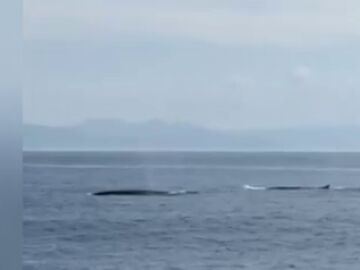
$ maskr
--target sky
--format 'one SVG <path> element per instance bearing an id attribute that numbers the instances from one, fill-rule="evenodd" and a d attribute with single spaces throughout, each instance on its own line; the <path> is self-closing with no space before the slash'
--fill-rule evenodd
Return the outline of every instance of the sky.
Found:
<path id="1" fill-rule="evenodd" d="M 116 0 L 65 0 L 59 1 L 37 0 L 24 0 L 25 69 L 23 99 L 23 117 L 25 122 L 52 125 L 72 125 L 88 119 L 99 118 L 118 118 L 130 121 L 143 121 L 149 119 L 158 119 L 170 122 L 187 122 L 208 127 L 225 129 L 282 128 L 317 126 L 337 126 L 360 125 L 360 55 L 358 51 L 360 43 L 360 2 L 356 0 L 216 0 L 134 0 L 130 1 Z"/>

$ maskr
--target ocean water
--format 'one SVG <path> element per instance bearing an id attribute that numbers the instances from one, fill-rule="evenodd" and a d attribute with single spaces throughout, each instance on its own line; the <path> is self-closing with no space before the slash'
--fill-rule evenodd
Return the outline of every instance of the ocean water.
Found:
<path id="1" fill-rule="evenodd" d="M 360 192 L 355 189 L 306 190 L 290 191 L 260 190 L 245 190 L 244 185 L 264 186 L 285 185 L 317 186 L 330 184 L 334 187 L 360 188 L 360 153 L 248 153 L 226 152 L 24 152 L 24 240 L 23 263 L 25 270 L 64 270 L 167 269 L 171 270 L 190 269 L 249 269 L 253 270 L 274 269 L 360 269 Z M 87 194 L 101 190 L 129 188 L 160 190 L 192 190 L 200 193 L 177 196 L 122 196 L 96 197 Z"/>

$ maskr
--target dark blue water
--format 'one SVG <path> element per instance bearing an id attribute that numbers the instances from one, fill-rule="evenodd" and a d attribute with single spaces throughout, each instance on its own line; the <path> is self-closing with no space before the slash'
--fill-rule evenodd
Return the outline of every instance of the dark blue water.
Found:
<path id="1" fill-rule="evenodd" d="M 360 191 L 351 190 L 253 191 L 243 189 L 244 184 L 261 186 L 282 185 L 305 185 L 312 186 L 329 184 L 339 187 L 360 187 L 360 154 L 356 153 L 207 153 L 106 152 L 25 152 L 24 157 L 24 269 L 44 270 L 79 269 L 109 270 L 114 269 L 252 269 L 360 269 Z M 100 190 L 120 188 L 134 188 L 164 190 L 198 190 L 200 194 L 177 196 L 113 197 L 95 197 L 86 194 Z"/>

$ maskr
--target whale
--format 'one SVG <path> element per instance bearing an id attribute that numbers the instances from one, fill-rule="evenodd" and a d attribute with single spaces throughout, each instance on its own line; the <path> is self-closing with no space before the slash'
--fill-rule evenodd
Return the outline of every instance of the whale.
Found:
<path id="1" fill-rule="evenodd" d="M 283 191 L 292 190 L 328 190 L 332 187 L 329 184 L 328 185 L 320 186 L 270 186 L 266 187 L 262 186 L 256 186 L 244 185 L 244 189 L 253 190 L 281 190 L 279 191 L 285 190 Z"/>
<path id="2" fill-rule="evenodd" d="M 326 185 L 322 186 L 315 186 L 317 187 L 311 186 L 275 186 L 267 187 L 266 190 L 326 190 L 330 189 L 330 185 Z"/>
<path id="3" fill-rule="evenodd" d="M 119 190 L 107 190 L 91 193 L 91 195 L 96 196 L 172 196 L 177 195 L 192 194 L 196 194 L 199 192 L 195 191 L 179 190 L 170 191 L 156 190 L 136 189 L 121 189 Z"/>

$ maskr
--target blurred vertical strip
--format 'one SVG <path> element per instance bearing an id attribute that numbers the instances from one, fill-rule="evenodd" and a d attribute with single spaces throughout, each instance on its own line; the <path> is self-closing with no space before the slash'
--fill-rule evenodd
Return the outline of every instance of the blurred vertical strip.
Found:
<path id="1" fill-rule="evenodd" d="M 21 249 L 22 251 L 22 123 L 21 102 L 22 80 L 22 48 L 23 44 L 22 31 L 22 0 L 1 0 L 0 3 L 0 105 L 0 270 L 16 270 L 22 268 Z"/>

